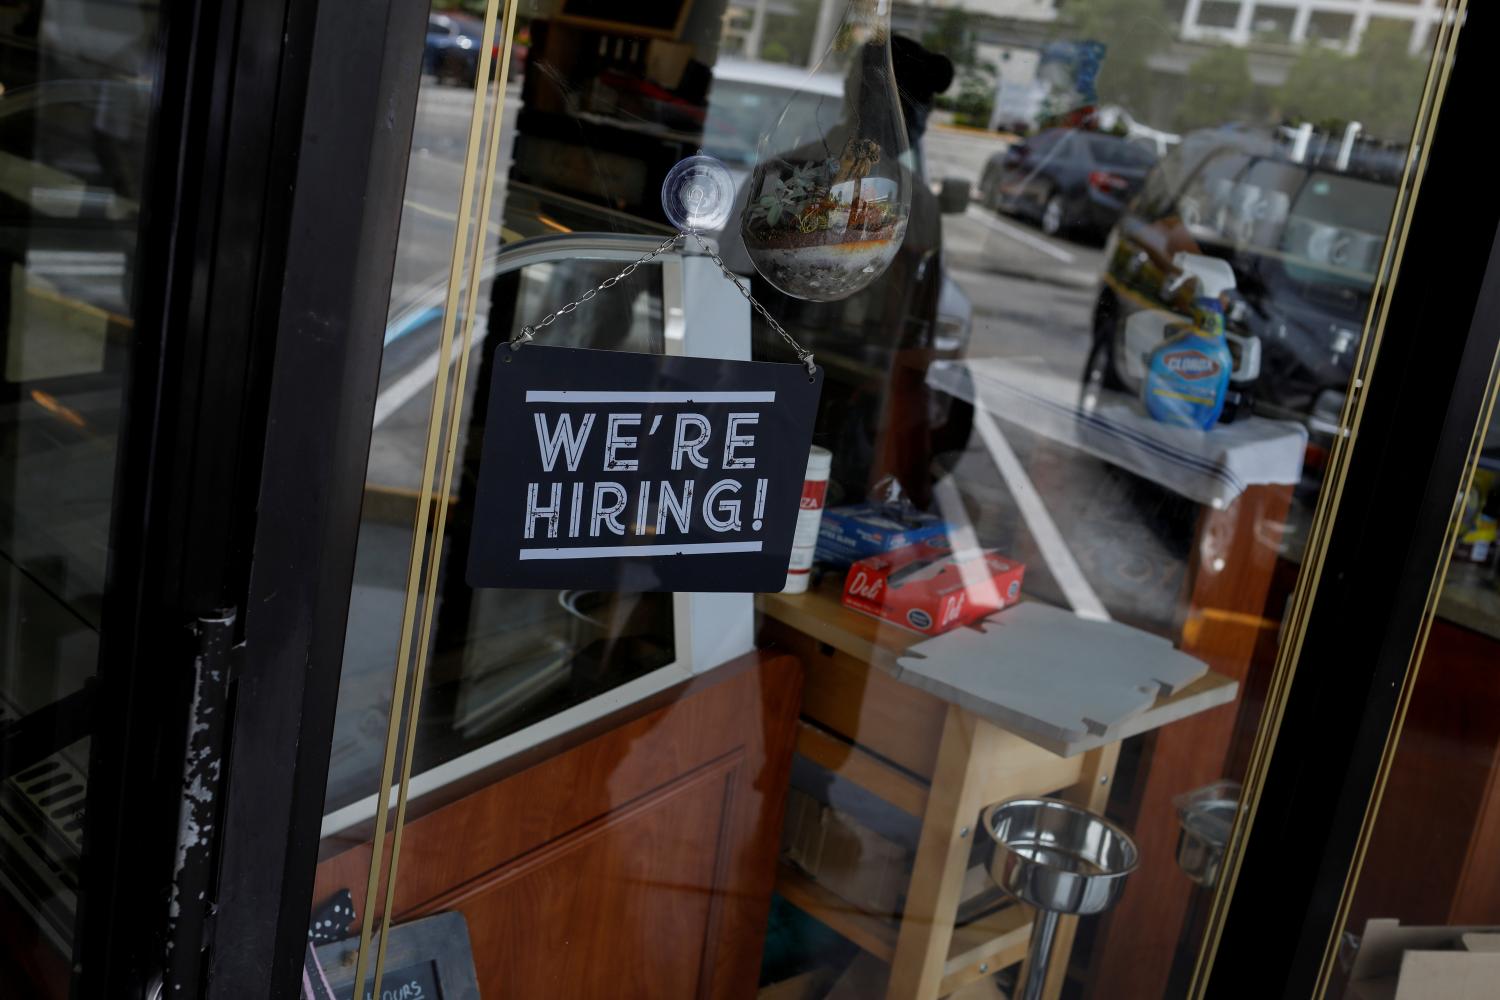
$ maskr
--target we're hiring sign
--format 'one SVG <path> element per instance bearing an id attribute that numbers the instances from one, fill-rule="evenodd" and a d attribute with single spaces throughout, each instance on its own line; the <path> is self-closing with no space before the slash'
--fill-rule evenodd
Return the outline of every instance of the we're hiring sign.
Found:
<path id="1" fill-rule="evenodd" d="M 799 366 L 527 346 L 494 368 L 467 575 L 470 586 L 715 591 L 779 590 L 784 584 L 820 383 Z"/>

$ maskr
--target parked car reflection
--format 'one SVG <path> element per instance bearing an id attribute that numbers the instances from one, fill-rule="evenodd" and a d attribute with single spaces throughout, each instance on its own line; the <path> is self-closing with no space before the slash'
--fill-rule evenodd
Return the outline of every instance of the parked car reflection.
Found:
<path id="1" fill-rule="evenodd" d="M 1315 434 L 1328 432 L 1338 414 L 1370 300 L 1406 150 L 1394 146 L 1312 134 L 1310 129 L 1256 130 L 1228 127 L 1192 133 L 1151 172 L 1140 196 L 1123 217 L 1110 241 L 1094 315 L 1094 337 L 1084 381 L 1135 392 L 1140 385 L 1123 345 L 1126 319 L 1139 309 L 1173 309 L 1166 292 L 1174 276 L 1171 260 L 1179 252 L 1209 254 L 1230 262 L 1238 290 L 1229 318 L 1229 332 L 1260 340 L 1260 375 L 1248 391 L 1248 400 L 1259 413 L 1303 420 Z"/>
<path id="2" fill-rule="evenodd" d="M 1142 184 L 1157 155 L 1151 146 L 1107 133 L 1068 128 L 1048 129 L 990 158 L 980 178 L 979 199 L 990 208 L 1036 220 L 1047 235 L 1074 234 L 1099 238 L 1109 231 Z"/>
<path id="3" fill-rule="evenodd" d="M 429 15 L 423 55 L 423 72 L 437 77 L 440 81 L 463 86 L 473 86 L 477 78 L 479 58 L 482 47 L 483 25 L 478 19 L 456 13 L 435 12 Z"/>

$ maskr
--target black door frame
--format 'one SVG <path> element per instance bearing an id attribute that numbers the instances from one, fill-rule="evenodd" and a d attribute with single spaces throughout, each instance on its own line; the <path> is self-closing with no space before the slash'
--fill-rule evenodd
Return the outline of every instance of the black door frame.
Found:
<path id="1" fill-rule="evenodd" d="M 194 621 L 233 614 L 235 647 L 221 755 L 223 774 L 204 898 L 170 943 L 203 959 L 184 965 L 205 997 L 296 997 L 310 905 L 362 492 L 428 7 L 413 0 L 295 0 L 217 5 L 200 0 L 166 8 L 146 233 L 138 343 L 123 441 L 85 837 L 86 895 L 81 905 L 78 996 L 138 996 L 164 964 L 195 638 Z M 1464 471 L 1451 432 L 1478 409 L 1478 359 L 1500 328 L 1500 294 L 1487 267 L 1500 226 L 1500 197 L 1479 198 L 1483 160 L 1462 150 L 1465 123 L 1483 120 L 1482 54 L 1500 16 L 1471 8 L 1344 495 L 1288 710 L 1210 984 L 1210 993 L 1301 996 L 1320 954 L 1375 766 L 1442 542 L 1434 523 Z M 1267 897 L 1284 889 L 1287 856 L 1306 859 L 1296 874 L 1297 903 Z M 1314 749 L 1327 766 L 1314 788 L 1298 765 Z M 1308 852 L 1301 818 L 1312 806 L 1318 851 Z M 1399 547 L 1402 585 L 1391 588 L 1388 552 Z M 1257 914 L 1304 914 L 1271 928 Z M 1341 734 L 1336 748 L 1324 742 L 1330 716 Z M 1342 622 L 1379 623 L 1352 637 Z"/>
<path id="2" fill-rule="evenodd" d="M 1436 126 L 1378 356 L 1367 384 L 1365 409 L 1283 717 L 1207 984 L 1207 996 L 1243 996 L 1246 983 L 1257 983 L 1254 996 L 1300 998 L 1314 996 L 1370 801 L 1379 779 L 1388 736 L 1416 667 L 1412 658 L 1427 621 L 1429 592 L 1447 555 L 1445 547 L 1461 486 L 1468 478 L 1472 436 L 1486 405 L 1500 338 L 1500 199 L 1484 192 L 1490 173 L 1473 140 L 1490 90 L 1486 64 L 1500 36 L 1500 11 L 1491 4 L 1470 3 Z"/>
<path id="3" fill-rule="evenodd" d="M 137 286 L 138 312 L 120 441 L 98 677 L 92 686 L 92 740 L 73 992 L 79 997 L 146 997 L 170 966 L 186 996 L 295 996 L 315 857 L 362 489 L 428 7 L 426 2 L 190 0 L 162 7 Z M 195 853 L 179 857 L 179 821 L 195 665 L 234 644 L 226 658 L 228 718 L 202 749 L 221 778 Z M 195 877 L 204 895 L 175 893 Z"/>
<path id="4" fill-rule="evenodd" d="M 424 0 L 319 0 L 276 328 L 278 332 L 259 496 L 259 527 L 246 600 L 244 666 L 237 681 L 222 852 L 217 938 L 230 944 L 213 950 L 206 996 L 242 998 L 245 983 L 266 983 L 268 997 L 297 997 L 317 854 L 370 438 L 416 103 L 428 5 Z"/>
<path id="5" fill-rule="evenodd" d="M 275 242 L 275 154 L 253 138 L 276 132 L 276 82 L 264 70 L 281 62 L 282 11 L 232 3 L 187 2 L 162 6 L 137 281 L 138 310 L 125 390 L 93 716 L 74 982 L 75 996 L 138 997 L 162 974 L 165 964 L 197 621 L 239 606 L 253 538 L 254 496 L 245 482 L 258 471 L 256 438 L 264 409 L 256 379 L 269 344 L 256 320 L 263 250 Z"/>

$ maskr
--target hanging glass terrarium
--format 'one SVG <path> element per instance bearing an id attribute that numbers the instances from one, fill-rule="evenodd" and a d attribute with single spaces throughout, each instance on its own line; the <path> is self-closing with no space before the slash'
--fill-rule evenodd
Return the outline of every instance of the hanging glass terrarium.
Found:
<path id="1" fill-rule="evenodd" d="M 814 80 L 842 75 L 842 94 L 827 94 L 828 88 L 809 85 L 797 93 L 762 140 L 740 225 L 747 253 L 762 276 L 787 295 L 819 301 L 837 300 L 865 288 L 885 271 L 901 246 L 910 212 L 913 180 L 909 143 L 894 79 L 889 30 L 890 0 L 851 0 L 830 46 L 814 70 Z"/>

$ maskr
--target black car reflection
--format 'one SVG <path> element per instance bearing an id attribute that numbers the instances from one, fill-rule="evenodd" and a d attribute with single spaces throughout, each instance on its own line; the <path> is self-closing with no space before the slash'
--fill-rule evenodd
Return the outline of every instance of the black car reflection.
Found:
<path id="1" fill-rule="evenodd" d="M 1374 285 L 1405 154 L 1405 148 L 1288 128 L 1270 130 L 1228 127 L 1192 133 L 1159 163 L 1111 236 L 1094 315 L 1094 337 L 1084 382 L 1138 392 L 1140 367 L 1124 351 L 1126 320 L 1139 309 L 1173 309 L 1164 291 L 1173 283 L 1172 257 L 1180 251 L 1225 258 L 1234 269 L 1238 289 L 1229 319 L 1230 331 L 1260 339 L 1260 375 L 1248 392 L 1256 412 L 1304 421 L 1315 435 L 1328 432 L 1338 414 Z"/>
<path id="2" fill-rule="evenodd" d="M 1149 146 L 1113 134 L 1069 128 L 1045 130 L 991 157 L 980 176 L 979 192 L 981 201 L 992 209 L 1034 219 L 1048 235 L 1074 234 L 1098 237 L 1107 232 L 1120 216 L 1129 200 L 1138 192 L 1157 156 Z"/>
<path id="3" fill-rule="evenodd" d="M 483 22 L 477 18 L 453 12 L 435 12 L 429 15 L 423 51 L 423 72 L 435 76 L 441 82 L 467 87 L 474 86 L 478 73 L 479 58 L 483 47 Z"/>

